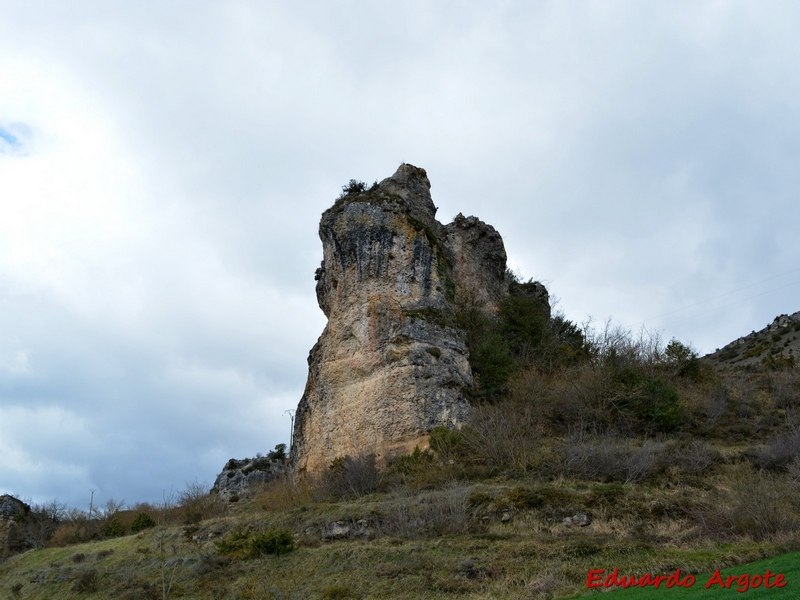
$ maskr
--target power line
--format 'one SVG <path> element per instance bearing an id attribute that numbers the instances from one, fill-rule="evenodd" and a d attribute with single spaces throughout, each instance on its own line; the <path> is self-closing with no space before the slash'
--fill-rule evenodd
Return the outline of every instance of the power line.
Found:
<path id="1" fill-rule="evenodd" d="M 674 314 L 706 303 L 738 292 L 747 289 L 751 288 L 766 282 L 778 279 L 792 273 L 799 272 L 800 267 L 769 278 L 724 293 L 698 302 L 694 304 L 679 308 L 663 314 L 642 321 L 642 325 L 650 321 Z M 769 293 L 780 290 L 795 284 L 796 282 L 783 287 L 746 298 L 729 305 L 717 308 L 723 308 Z M 711 312 L 718 309 L 712 309 Z"/>
<path id="2" fill-rule="evenodd" d="M 673 324 L 678 323 L 720 310 L 740 303 L 784 289 L 799 284 L 800 280 L 787 284 L 787 285 L 764 292 L 718 307 L 709 310 L 701 313 L 666 323 L 662 326 L 674 325 Z"/>

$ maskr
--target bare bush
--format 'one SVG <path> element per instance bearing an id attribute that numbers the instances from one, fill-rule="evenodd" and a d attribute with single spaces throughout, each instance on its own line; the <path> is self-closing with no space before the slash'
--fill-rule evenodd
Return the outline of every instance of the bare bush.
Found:
<path id="1" fill-rule="evenodd" d="M 655 474 L 661 470 L 663 466 L 666 450 L 666 445 L 658 442 L 647 441 L 643 446 L 629 450 L 625 459 L 625 483 L 631 483 L 638 482 Z"/>
<path id="2" fill-rule="evenodd" d="M 789 408 L 800 407 L 800 372 L 793 370 L 772 372 L 769 376 L 769 385 L 773 402 L 778 408 Z"/>
<path id="3" fill-rule="evenodd" d="M 44 516 L 57 523 L 61 522 L 68 518 L 69 512 L 67 504 L 56 499 L 55 499 L 40 505 L 34 505 L 31 511 L 40 513 Z"/>
<path id="4" fill-rule="evenodd" d="M 624 462 L 617 447 L 611 444 L 586 441 L 576 436 L 556 447 L 550 466 L 553 471 L 586 480 L 624 480 Z"/>
<path id="5" fill-rule="evenodd" d="M 582 479 L 600 481 L 619 481 L 630 483 L 641 481 L 655 475 L 663 470 L 666 464 L 667 446 L 659 442 L 648 441 L 639 447 L 630 447 L 613 442 L 606 438 L 589 439 L 582 436 L 575 436 L 556 447 L 549 466 L 552 471 Z"/>
<path id="6" fill-rule="evenodd" d="M 800 430 L 795 432 L 782 435 L 775 438 L 768 443 L 762 449 L 749 449 L 748 456 L 755 467 L 771 471 L 782 471 L 786 469 L 788 465 L 800 457 Z"/>
<path id="7" fill-rule="evenodd" d="M 469 501 L 470 487 L 458 482 L 450 482 L 442 491 L 438 493 L 426 507 L 424 516 L 428 530 L 441 534 L 457 534 L 464 533 L 468 527 L 469 511 Z"/>
<path id="8" fill-rule="evenodd" d="M 685 446 L 677 448 L 674 454 L 674 462 L 685 471 L 692 474 L 699 474 L 709 469 L 722 462 L 722 457 L 720 453 L 703 441 L 695 440 Z"/>
<path id="9" fill-rule="evenodd" d="M 44 513 L 38 511 L 35 504 L 31 511 L 18 525 L 11 530 L 8 543 L 9 547 L 12 551 L 17 551 L 32 548 L 39 549 L 44 548 L 59 525 Z"/>
<path id="10" fill-rule="evenodd" d="M 256 505 L 263 510 L 282 511 L 294 509 L 322 499 L 324 492 L 322 484 L 309 476 L 296 479 L 284 474 L 261 487 L 255 498 Z"/>
<path id="11" fill-rule="evenodd" d="M 98 573 L 96 569 L 91 569 L 80 572 L 76 575 L 71 591 L 79 593 L 91 593 L 97 591 L 98 581 Z"/>
<path id="12" fill-rule="evenodd" d="M 706 398 L 705 416 L 709 426 L 713 427 L 717 422 L 725 413 L 728 407 L 730 392 L 726 387 L 720 385 L 713 388 Z"/>
<path id="13" fill-rule="evenodd" d="M 744 535 L 760 541 L 774 535 L 799 530 L 800 504 L 793 484 L 776 475 L 764 471 L 754 472 L 747 464 L 741 464 L 731 468 L 726 478 L 727 482 L 726 487 L 717 489 L 711 496 L 701 500 L 686 512 L 699 527 L 703 535 L 718 539 L 729 539 L 735 535 Z"/>
<path id="14" fill-rule="evenodd" d="M 470 528 L 470 505 L 469 501 L 470 487 L 458 482 L 450 482 L 443 490 L 423 495 L 411 493 L 405 489 L 397 491 L 388 511 L 381 520 L 380 527 L 383 533 L 412 539 L 427 535 L 462 534 Z"/>
<path id="15" fill-rule="evenodd" d="M 602 369 L 587 367 L 582 367 L 565 372 L 563 376 L 551 381 L 552 393 L 545 405 L 544 412 L 552 423 L 561 429 L 573 432 L 599 434 L 607 429 L 608 414 L 613 411 L 606 391 L 608 387 L 608 374 Z"/>
<path id="16" fill-rule="evenodd" d="M 491 466 L 511 468 L 523 472 L 529 470 L 534 464 L 540 444 L 541 430 L 537 412 L 533 404 L 504 402 L 496 405 L 480 405 L 474 408 L 469 427 L 464 430 L 465 442 L 472 455 L 482 458 Z"/>
<path id="17" fill-rule="evenodd" d="M 102 519 L 107 519 L 111 518 L 115 516 L 120 512 L 125 509 L 125 500 L 117 501 L 111 498 L 101 507 L 100 512 Z"/>
<path id="18" fill-rule="evenodd" d="M 734 480 L 730 492 L 732 501 L 731 510 L 731 521 L 736 532 L 750 535 L 758 539 L 782 532 L 798 530 L 797 508 L 790 499 L 796 498 L 786 481 L 773 475 L 762 473 L 753 473 L 749 469 L 741 471 Z"/>
<path id="19" fill-rule="evenodd" d="M 195 524 L 206 519 L 223 514 L 225 509 L 225 504 L 217 494 L 210 494 L 210 487 L 206 482 L 201 483 L 196 479 L 192 482 L 187 482 L 184 490 L 179 493 L 177 504 L 180 509 L 183 522 L 186 524 Z"/>
<path id="20" fill-rule="evenodd" d="M 424 521 L 421 516 L 419 507 L 420 495 L 412 494 L 409 490 L 401 488 L 394 495 L 394 501 L 390 503 L 389 507 L 381 521 L 381 529 L 383 533 L 408 538 L 416 538 L 424 529 Z"/>
<path id="21" fill-rule="evenodd" d="M 165 490 L 162 493 L 162 500 L 156 503 L 154 506 L 153 514 L 158 525 L 168 525 L 177 523 L 180 517 L 177 505 L 177 496 L 173 488 L 174 487 L 170 487 L 169 491 Z"/>
<path id="22" fill-rule="evenodd" d="M 334 460 L 326 474 L 325 483 L 331 494 L 340 497 L 353 496 L 357 498 L 374 492 L 377 488 L 380 481 L 380 473 L 377 467 L 375 454 L 369 454 L 355 457 L 345 456 Z"/>
<path id="23" fill-rule="evenodd" d="M 636 337 L 630 329 L 612 323 L 609 318 L 601 329 L 595 329 L 589 323 L 583 327 L 587 342 L 596 360 L 602 363 L 613 360 L 623 367 L 638 366 L 654 366 L 664 363 L 666 356 L 664 350 L 664 345 L 659 332 L 649 331 L 643 327 Z"/>

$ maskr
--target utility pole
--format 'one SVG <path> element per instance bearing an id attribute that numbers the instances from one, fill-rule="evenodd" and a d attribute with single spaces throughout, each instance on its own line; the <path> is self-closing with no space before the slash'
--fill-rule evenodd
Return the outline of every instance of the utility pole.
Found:
<path id="1" fill-rule="evenodd" d="M 89 518 L 91 521 L 93 509 L 93 496 L 96 491 L 95 489 L 90 489 L 91 494 L 89 512 Z"/>
<path id="2" fill-rule="evenodd" d="M 289 414 L 291 419 L 290 438 L 289 452 L 289 456 L 291 456 L 293 445 L 293 426 L 295 409 L 289 409 L 285 411 L 284 410 L 284 414 Z"/>

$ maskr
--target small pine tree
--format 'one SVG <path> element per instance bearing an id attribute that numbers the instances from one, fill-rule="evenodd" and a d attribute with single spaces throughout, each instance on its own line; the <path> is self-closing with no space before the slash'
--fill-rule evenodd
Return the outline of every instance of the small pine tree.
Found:
<path id="1" fill-rule="evenodd" d="M 131 526 L 131 531 L 135 533 L 151 527 L 154 527 L 156 524 L 155 520 L 147 513 L 141 511 L 134 520 Z"/>

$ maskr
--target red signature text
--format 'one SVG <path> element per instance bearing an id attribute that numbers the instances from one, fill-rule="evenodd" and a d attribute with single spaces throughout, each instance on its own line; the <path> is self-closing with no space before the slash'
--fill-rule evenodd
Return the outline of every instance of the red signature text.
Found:
<path id="1" fill-rule="evenodd" d="M 663 584 L 664 588 L 681 587 L 690 588 L 696 583 L 696 577 L 692 574 L 682 575 L 680 569 L 669 575 L 660 575 L 654 576 L 648 573 L 638 577 L 634 575 L 619 575 L 619 569 L 615 568 L 612 572 L 606 573 L 604 569 L 589 570 L 587 577 L 587 588 L 636 587 L 651 587 L 658 588 Z M 735 589 L 741 593 L 760 587 L 771 588 L 783 588 L 787 583 L 783 574 L 774 574 L 769 569 L 763 574 L 747 574 L 723 576 L 719 570 L 715 571 L 704 587 L 708 589 L 718 587 L 722 589 Z"/>

